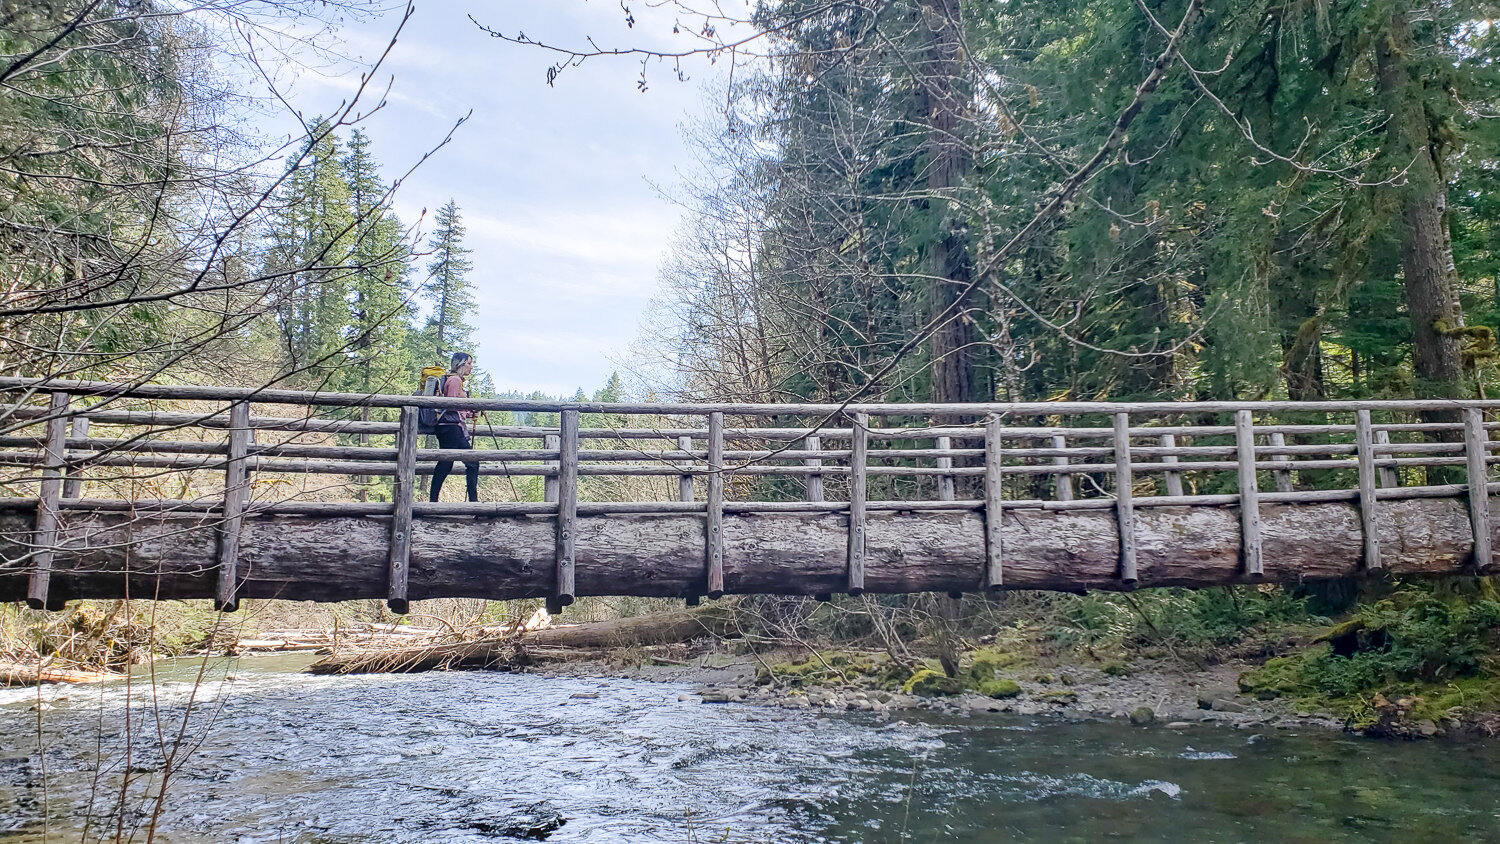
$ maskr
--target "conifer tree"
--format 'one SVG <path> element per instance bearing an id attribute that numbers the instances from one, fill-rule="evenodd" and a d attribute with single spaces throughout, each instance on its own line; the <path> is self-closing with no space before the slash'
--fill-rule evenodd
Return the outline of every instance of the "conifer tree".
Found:
<path id="1" fill-rule="evenodd" d="M 368 136 L 360 129 L 353 130 L 342 165 L 348 187 L 349 211 L 354 221 L 350 280 L 350 319 L 346 332 L 350 361 L 338 380 L 341 389 L 363 392 L 387 392 L 404 383 L 410 368 L 407 353 L 410 313 L 409 291 L 407 285 L 410 249 L 399 221 L 388 206 L 389 188 L 381 181 Z"/>
<path id="2" fill-rule="evenodd" d="M 349 190 L 341 162 L 342 152 L 337 137 L 321 124 L 311 133 L 305 152 L 281 189 L 270 229 L 271 246 L 266 265 L 267 275 L 284 275 L 289 282 L 277 313 L 277 325 L 285 358 L 285 370 L 296 384 L 320 384 L 340 368 L 349 320 L 349 271 L 354 245 L 354 219 L 350 209 Z"/>
<path id="3" fill-rule="evenodd" d="M 435 219 L 435 228 L 428 244 L 432 254 L 428 277 L 422 286 L 422 291 L 433 310 L 423 330 L 421 359 L 443 359 L 457 351 L 472 351 L 473 342 L 471 321 L 475 306 L 471 284 L 466 276 L 474 267 L 468 256 L 471 251 L 462 245 L 466 231 L 456 202 L 451 199 L 438 210 Z"/>

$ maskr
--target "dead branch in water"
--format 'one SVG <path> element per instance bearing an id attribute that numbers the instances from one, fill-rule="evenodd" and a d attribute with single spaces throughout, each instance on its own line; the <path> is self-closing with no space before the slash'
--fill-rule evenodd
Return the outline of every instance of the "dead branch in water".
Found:
<path id="1" fill-rule="evenodd" d="M 538 660 L 587 658 L 609 648 L 673 644 L 703 637 L 721 638 L 739 634 L 737 615 L 733 607 L 722 606 L 574 625 L 552 627 L 526 632 L 483 628 L 457 640 L 451 633 L 402 646 L 359 649 L 329 655 L 306 669 L 313 674 L 370 673 L 516 667 Z"/>

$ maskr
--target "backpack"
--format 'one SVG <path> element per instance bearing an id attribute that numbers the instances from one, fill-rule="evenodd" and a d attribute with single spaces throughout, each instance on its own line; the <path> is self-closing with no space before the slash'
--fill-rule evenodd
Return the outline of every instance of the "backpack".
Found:
<path id="1" fill-rule="evenodd" d="M 435 396 L 439 394 L 441 385 L 446 373 L 446 368 L 439 366 L 426 366 L 421 371 L 421 389 L 412 395 L 427 396 Z M 440 411 L 436 408 L 423 407 L 418 410 L 418 434 L 435 434 L 440 415 Z"/>

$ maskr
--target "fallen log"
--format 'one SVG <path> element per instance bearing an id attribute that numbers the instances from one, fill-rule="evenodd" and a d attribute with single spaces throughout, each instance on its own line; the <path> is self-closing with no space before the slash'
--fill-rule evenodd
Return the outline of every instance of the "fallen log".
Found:
<path id="1" fill-rule="evenodd" d="M 8 661 L 0 662 L 0 687 L 63 683 L 70 684 L 77 684 L 99 682 L 119 678 L 121 675 L 112 672 L 65 669 L 46 667 L 39 668 L 34 665 Z"/>
<path id="2" fill-rule="evenodd" d="M 437 642 L 392 648 L 361 648 L 328 655 L 306 669 L 313 674 L 412 672 L 440 669 L 487 668 L 523 665 L 534 659 L 585 658 L 611 648 L 673 644 L 700 638 L 737 635 L 738 620 L 732 607 L 721 606 L 573 625 L 552 627 L 519 634 L 481 635 L 473 640 Z"/>
<path id="3" fill-rule="evenodd" d="M 55 599 L 141 597 L 176 599 L 213 597 L 217 582 L 216 518 L 200 514 L 67 511 L 63 516 L 50 584 Z M 324 601 L 385 598 L 389 589 L 389 521 L 376 517 L 262 516 L 246 519 L 240 545 L 240 597 Z M 408 595 L 411 600 L 447 597 L 509 599 L 551 596 L 556 586 L 554 521 L 540 516 L 419 518 L 412 527 Z M 669 597 L 705 593 L 704 524 L 701 515 L 581 516 L 576 527 L 576 594 Z M 734 594 L 822 595 L 847 589 L 847 516 L 827 514 L 726 514 L 722 526 L 725 591 Z M 866 522 L 865 590 L 874 593 L 978 591 L 984 587 L 985 525 L 977 512 L 870 513 Z M 1001 531 L 1003 576 L 1006 589 L 1123 589 L 1116 515 L 1108 510 L 1006 510 Z M 1134 523 L 1139 586 L 1214 586 L 1249 581 L 1241 561 L 1240 520 L 1237 507 L 1137 508 Z M 1360 510 L 1347 502 L 1260 506 L 1265 583 L 1365 575 Z M 1460 573 L 1470 565 L 1474 544 L 1466 502 L 1458 499 L 1381 500 L 1375 520 L 1386 574 Z M 26 559 L 35 516 L 25 512 L 0 512 L 0 559 Z M 0 601 L 19 601 L 27 596 L 28 570 L 18 567 L 0 570 Z M 1491 499 L 1491 532 L 1500 532 L 1500 515 Z"/>

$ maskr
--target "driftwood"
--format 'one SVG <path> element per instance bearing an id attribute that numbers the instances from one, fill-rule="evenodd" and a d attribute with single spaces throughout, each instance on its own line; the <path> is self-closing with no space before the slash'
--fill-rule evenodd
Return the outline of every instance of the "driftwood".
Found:
<path id="1" fill-rule="evenodd" d="M 122 676 L 113 672 L 77 670 L 45 667 L 10 661 L 0 661 L 0 687 L 59 683 L 76 684 L 98 682 L 114 679 Z"/>
<path id="2" fill-rule="evenodd" d="M 63 511 L 51 585 L 57 598 L 212 598 L 216 582 L 216 518 L 206 514 Z M 385 598 L 388 586 L 388 519 L 280 516 L 248 518 L 243 526 L 239 597 L 324 601 Z M 413 523 L 409 599 L 449 597 L 504 599 L 548 597 L 556 587 L 554 523 L 546 517 L 419 518 Z M 666 597 L 706 594 L 704 518 L 699 513 L 648 516 L 579 516 L 576 541 L 576 594 Z M 847 516 L 833 514 L 726 515 L 723 520 L 724 585 L 727 594 L 820 594 L 843 591 L 847 585 Z M 981 514 L 969 512 L 870 513 L 866 528 L 865 590 L 873 593 L 977 591 L 984 585 L 985 533 Z M 1031 511 L 1007 508 L 1003 522 L 1004 586 L 1009 589 L 1119 589 L 1120 550 L 1115 514 L 1108 510 Z M 1134 513 L 1138 586 L 1208 586 L 1242 582 L 1240 516 L 1235 507 L 1139 508 Z M 1364 574 L 1360 508 L 1348 502 L 1289 505 L 1262 503 L 1261 530 L 1265 582 L 1342 577 Z M 1470 565 L 1473 543 L 1467 504 L 1461 499 L 1382 500 L 1375 523 L 1385 569 L 1394 574 L 1458 573 Z M 0 559 L 22 559 L 33 525 L 30 512 L 0 512 Z M 26 597 L 27 571 L 0 571 L 0 602 Z"/>
<path id="3" fill-rule="evenodd" d="M 514 666 L 536 661 L 588 658 L 608 648 L 673 644 L 707 636 L 723 637 L 737 632 L 736 614 L 729 607 L 708 607 L 700 609 L 573 625 L 552 627 L 521 634 L 480 635 L 474 639 L 413 644 L 409 646 L 350 650 L 326 656 L 306 669 L 313 674 L 330 674 L 427 671 L 437 669 L 482 668 Z"/>

